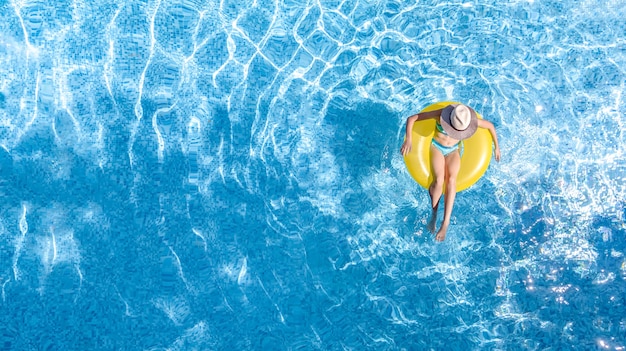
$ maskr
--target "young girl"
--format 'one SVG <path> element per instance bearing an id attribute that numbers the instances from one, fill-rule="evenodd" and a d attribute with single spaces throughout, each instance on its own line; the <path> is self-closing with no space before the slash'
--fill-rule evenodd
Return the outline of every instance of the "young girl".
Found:
<path id="1" fill-rule="evenodd" d="M 432 209 L 432 213 L 427 229 L 434 234 L 436 228 L 437 212 L 444 185 L 446 186 L 446 192 L 444 204 L 444 218 L 441 226 L 435 237 L 436 241 L 443 241 L 446 235 L 456 194 L 456 180 L 461 164 L 461 157 L 459 151 L 459 142 L 472 136 L 478 128 L 488 129 L 494 142 L 496 162 L 500 160 L 500 151 L 496 132 L 492 123 L 482 119 L 478 119 L 475 111 L 466 105 L 460 104 L 452 104 L 442 109 L 415 114 L 407 119 L 406 128 L 406 138 L 401 148 L 401 152 L 404 157 L 412 150 L 412 130 L 414 122 L 429 119 L 436 119 L 436 131 L 431 144 L 431 163 L 434 179 L 429 188 Z"/>

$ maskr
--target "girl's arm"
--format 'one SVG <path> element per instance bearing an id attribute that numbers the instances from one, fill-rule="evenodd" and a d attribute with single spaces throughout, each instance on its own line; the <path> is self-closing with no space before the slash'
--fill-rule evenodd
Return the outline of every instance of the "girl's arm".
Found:
<path id="1" fill-rule="evenodd" d="M 419 113 L 411 116 L 407 118 L 406 127 L 406 133 L 405 140 L 401 148 L 401 154 L 404 156 L 408 154 L 411 150 L 412 146 L 412 135 L 411 130 L 412 132 L 413 125 L 416 121 L 420 121 L 434 118 L 438 118 L 441 114 L 442 109 L 432 111 Z"/>
<path id="2" fill-rule="evenodd" d="M 495 157 L 496 161 L 500 162 L 500 152 L 497 135 L 494 125 L 490 122 L 483 119 L 478 119 L 478 127 L 486 129 L 488 129 L 492 137 L 494 144 Z"/>

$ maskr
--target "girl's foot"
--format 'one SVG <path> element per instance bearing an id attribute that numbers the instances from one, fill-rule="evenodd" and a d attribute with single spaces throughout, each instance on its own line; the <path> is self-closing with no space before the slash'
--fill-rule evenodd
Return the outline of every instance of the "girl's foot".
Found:
<path id="1" fill-rule="evenodd" d="M 446 235 L 448 227 L 448 223 L 443 223 L 437 234 L 435 238 L 436 241 L 441 241 L 445 240 Z"/>
<path id="2" fill-rule="evenodd" d="M 430 233 L 434 234 L 436 229 L 437 215 L 437 211 L 435 210 L 433 210 L 427 226 L 427 228 Z"/>

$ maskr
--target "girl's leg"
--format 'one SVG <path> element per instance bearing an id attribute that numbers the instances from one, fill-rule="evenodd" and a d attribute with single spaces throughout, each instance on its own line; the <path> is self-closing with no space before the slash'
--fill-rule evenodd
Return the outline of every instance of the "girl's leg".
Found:
<path id="1" fill-rule="evenodd" d="M 430 194 L 432 213 L 427 228 L 431 233 L 435 233 L 438 207 L 442 194 L 445 175 L 445 158 L 439 149 L 431 145 L 431 164 L 434 179 L 429 188 L 429 196 Z"/>
<path id="2" fill-rule="evenodd" d="M 451 153 L 445 157 L 446 191 L 444 202 L 444 218 L 441 227 L 438 232 L 435 239 L 442 242 L 445 238 L 449 224 L 456 194 L 456 180 L 461 164 L 459 150 Z"/>

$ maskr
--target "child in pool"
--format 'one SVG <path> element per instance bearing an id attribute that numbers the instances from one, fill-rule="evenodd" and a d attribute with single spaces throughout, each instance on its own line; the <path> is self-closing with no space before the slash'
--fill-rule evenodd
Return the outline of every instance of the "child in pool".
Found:
<path id="1" fill-rule="evenodd" d="M 429 119 L 436 119 L 436 131 L 431 143 L 431 163 L 434 179 L 429 188 L 429 193 L 431 201 L 432 214 L 428 224 L 428 229 L 431 233 L 435 233 L 437 217 L 437 212 L 444 185 L 446 186 L 446 192 L 444 204 L 444 218 L 441 226 L 435 237 L 436 241 L 444 241 L 447 232 L 456 194 L 456 178 L 460 169 L 461 161 L 459 150 L 459 142 L 472 136 L 479 127 L 489 130 L 493 140 L 495 149 L 494 153 L 496 161 L 500 161 L 500 151 L 496 131 L 493 124 L 483 119 L 478 119 L 475 111 L 466 105 L 460 104 L 451 104 L 445 108 L 433 111 L 419 113 L 409 117 L 406 124 L 406 138 L 400 150 L 403 156 L 407 155 L 412 149 L 412 130 L 414 122 Z"/>

